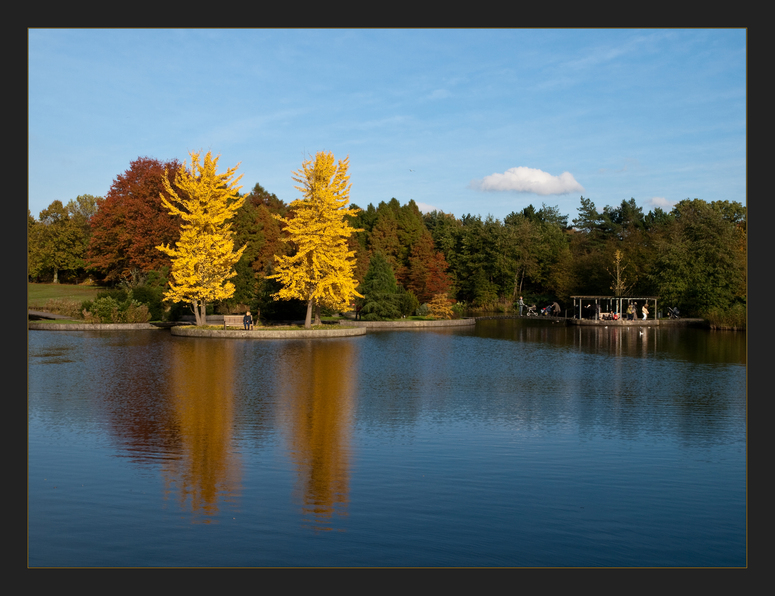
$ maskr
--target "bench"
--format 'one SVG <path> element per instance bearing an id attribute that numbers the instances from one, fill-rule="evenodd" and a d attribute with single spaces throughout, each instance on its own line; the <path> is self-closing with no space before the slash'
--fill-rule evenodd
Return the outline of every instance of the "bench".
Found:
<path id="1" fill-rule="evenodd" d="M 244 315 L 224 315 L 224 327 L 233 327 L 244 328 L 243 319 Z M 255 318 L 254 321 L 255 324 Z"/>

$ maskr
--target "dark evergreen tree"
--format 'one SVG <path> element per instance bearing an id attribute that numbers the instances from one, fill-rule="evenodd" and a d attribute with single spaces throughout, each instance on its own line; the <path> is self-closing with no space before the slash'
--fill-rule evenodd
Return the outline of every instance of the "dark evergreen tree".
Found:
<path id="1" fill-rule="evenodd" d="M 377 252 L 372 255 L 368 271 L 363 282 L 357 291 L 365 297 L 361 301 L 361 315 L 364 320 L 378 320 L 393 319 L 401 317 L 400 300 L 397 284 L 393 270 L 383 253 Z"/>

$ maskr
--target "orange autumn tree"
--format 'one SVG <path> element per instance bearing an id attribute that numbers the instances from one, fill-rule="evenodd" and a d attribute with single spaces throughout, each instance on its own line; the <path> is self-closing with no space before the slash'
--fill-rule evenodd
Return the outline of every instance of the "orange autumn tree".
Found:
<path id="1" fill-rule="evenodd" d="M 318 152 L 314 160 L 303 161 L 302 169 L 294 173 L 293 179 L 301 185 L 296 187 L 304 197 L 291 203 L 289 217 L 274 216 L 285 225 L 285 231 L 296 252 L 290 255 L 279 255 L 275 257 L 275 273 L 267 277 L 277 279 L 284 287 L 274 295 L 275 299 L 300 299 L 308 302 L 304 328 L 311 328 L 312 309 L 316 307 L 316 323 L 319 318 L 319 307 L 323 306 L 335 309 L 345 309 L 355 297 L 362 297 L 356 290 L 358 283 L 354 275 L 355 255 L 348 245 L 348 239 L 355 231 L 344 218 L 360 211 L 354 208 L 348 208 L 350 187 L 348 174 L 349 158 L 335 164 L 333 153 Z"/>
<path id="2" fill-rule="evenodd" d="M 447 294 L 452 286 L 452 280 L 447 272 L 448 265 L 442 252 L 436 252 L 431 234 L 426 231 L 415 244 L 409 258 L 410 264 L 408 278 L 408 289 L 413 292 L 421 303 L 429 302 L 436 294 Z"/>

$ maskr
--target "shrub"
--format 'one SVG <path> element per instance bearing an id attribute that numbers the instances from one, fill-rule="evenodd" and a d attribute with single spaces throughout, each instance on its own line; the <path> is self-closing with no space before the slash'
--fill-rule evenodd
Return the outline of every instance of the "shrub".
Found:
<path id="1" fill-rule="evenodd" d="M 746 329 L 746 305 L 738 303 L 726 310 L 718 309 L 713 309 L 704 314 L 704 318 L 709 322 L 711 328 L 720 328 L 739 329 L 743 330 Z"/>
<path id="2" fill-rule="evenodd" d="M 125 301 L 121 302 L 110 295 L 104 295 L 91 302 L 87 301 L 82 304 L 82 316 L 87 322 L 98 323 L 139 323 L 148 322 L 151 317 L 147 306 L 135 300 L 131 300 L 131 291 Z"/>
<path id="3" fill-rule="evenodd" d="M 452 310 L 450 307 L 450 300 L 446 294 L 436 294 L 429 305 L 432 315 L 434 319 L 453 319 L 453 314 Z"/>
<path id="4" fill-rule="evenodd" d="M 376 321 L 390 319 L 396 319 L 401 317 L 401 311 L 399 307 L 399 295 L 379 292 L 370 293 L 364 300 L 364 304 L 361 310 L 361 319 L 368 321 Z"/>
<path id="5" fill-rule="evenodd" d="M 164 315 L 163 296 L 163 287 L 143 285 L 135 288 L 131 291 L 132 299 L 142 304 L 146 304 L 152 320 L 162 320 Z"/>
<path id="6" fill-rule="evenodd" d="M 134 301 L 132 301 L 123 313 L 123 322 L 128 323 L 145 323 L 152 319 L 147 305 Z"/>
<path id="7" fill-rule="evenodd" d="M 417 311 L 420 306 L 419 302 L 415 294 L 410 291 L 401 290 L 399 293 L 399 309 L 402 316 L 411 316 Z"/>
<path id="8" fill-rule="evenodd" d="M 120 303 L 125 302 L 130 298 L 129 294 L 126 289 L 120 288 L 114 289 L 109 289 L 98 292 L 96 297 L 97 299 L 104 298 L 111 298 L 115 300 Z"/>
<path id="9" fill-rule="evenodd" d="M 464 316 L 466 307 L 465 303 L 458 302 L 451 306 L 452 311 L 456 317 L 461 318 Z"/>
<path id="10" fill-rule="evenodd" d="M 117 315 L 119 302 L 116 299 L 108 295 L 104 295 L 99 297 L 93 302 L 89 311 L 100 323 L 114 323 Z"/>

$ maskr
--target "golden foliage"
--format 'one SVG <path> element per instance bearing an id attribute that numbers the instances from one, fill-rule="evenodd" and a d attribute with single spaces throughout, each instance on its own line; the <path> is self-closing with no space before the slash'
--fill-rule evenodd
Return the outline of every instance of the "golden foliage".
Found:
<path id="1" fill-rule="evenodd" d="M 291 203 L 289 217 L 274 216 L 283 223 L 290 241 L 296 249 L 295 255 L 287 256 L 280 255 L 275 257 L 275 273 L 268 277 L 278 279 L 284 287 L 274 295 L 276 299 L 300 299 L 308 302 L 308 314 L 314 304 L 336 309 L 345 309 L 355 297 L 362 297 L 356 290 L 358 283 L 354 276 L 355 254 L 348 246 L 348 237 L 358 230 L 353 229 L 343 217 L 357 213 L 358 209 L 348 208 L 350 186 L 348 177 L 349 157 L 335 164 L 333 153 L 318 152 L 314 160 L 303 161 L 302 169 L 294 173 L 293 179 L 301 185 L 297 187 L 304 197 Z"/>
<path id="2" fill-rule="evenodd" d="M 190 301 L 197 316 L 197 323 L 202 324 L 197 306 L 201 307 L 202 317 L 206 302 L 227 299 L 234 294 L 234 285 L 228 280 L 236 275 L 234 268 L 246 246 L 234 251 L 234 236 L 229 222 L 244 201 L 244 197 L 239 197 L 238 192 L 241 187 L 236 185 L 242 176 L 232 180 L 238 166 L 229 169 L 223 174 L 217 174 L 218 157 L 213 158 L 211 152 L 206 153 L 204 163 L 200 163 L 200 153 L 191 152 L 191 168 L 187 170 L 185 162 L 175 179 L 175 183 L 185 196 L 179 196 L 164 176 L 163 181 L 165 189 L 172 198 L 172 202 L 160 195 L 163 204 L 171 214 L 182 217 L 181 235 L 174 249 L 166 245 L 156 246 L 159 250 L 172 257 L 172 279 L 164 298 L 171 301 Z"/>
<path id="3" fill-rule="evenodd" d="M 451 301 L 445 293 L 435 294 L 432 301 L 428 305 L 431 311 L 431 316 L 435 319 L 453 319 L 453 312 L 450 306 Z"/>

